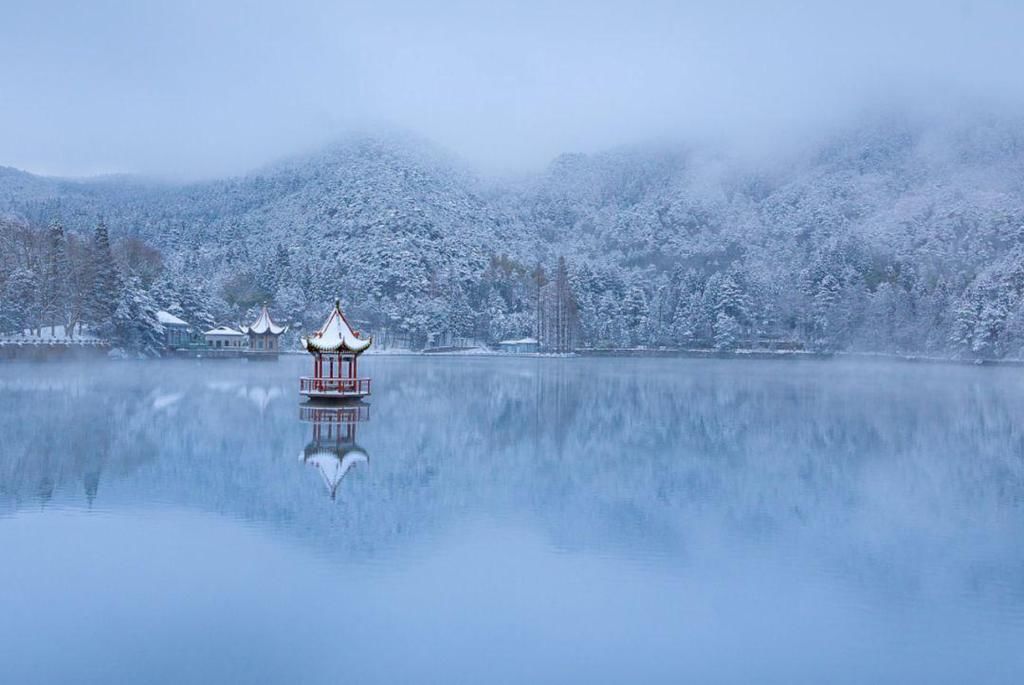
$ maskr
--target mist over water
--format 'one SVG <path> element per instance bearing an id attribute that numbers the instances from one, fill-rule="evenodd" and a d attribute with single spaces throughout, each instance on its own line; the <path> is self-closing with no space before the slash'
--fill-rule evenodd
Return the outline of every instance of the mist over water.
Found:
<path id="1" fill-rule="evenodd" d="M 1013 682 L 1023 665 L 1017 647 L 1024 634 L 1024 597 L 1021 588 L 1024 435 L 1017 420 L 1024 408 L 1017 371 L 940 366 L 697 361 L 380 357 L 363 359 L 378 391 L 351 433 L 317 439 L 294 389 L 306 361 L 288 358 L 277 364 L 159 362 L 98 366 L 62 364 L 0 368 L 0 544 L 18 562 L 0 570 L 0 639 L 12 648 L 5 667 L 17 682 L 135 680 L 179 682 L 192 676 L 328 682 L 342 674 L 372 681 L 480 679 L 498 681 L 676 682 L 684 678 L 791 683 L 795 675 L 841 682 Z M 309 460 L 338 444 L 367 456 L 340 475 Z"/>

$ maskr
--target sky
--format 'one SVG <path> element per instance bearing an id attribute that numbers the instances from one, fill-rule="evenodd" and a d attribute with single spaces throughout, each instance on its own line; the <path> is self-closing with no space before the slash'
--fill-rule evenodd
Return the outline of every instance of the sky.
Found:
<path id="1" fill-rule="evenodd" d="M 879 106 L 1017 108 L 1024 104 L 1024 2 L 1013 0 L 707 1 L 467 1 L 399 2 L 394 0 L 265 2 L 3 0 L 0 4 L 0 164 L 45 174 L 78 176 L 120 172 L 179 178 L 206 178 L 236 174 L 351 134 L 395 130 L 413 133 L 446 148 L 482 171 L 500 173 L 538 170 L 561 152 L 587 152 L 654 139 L 721 141 L 742 148 L 768 147 L 834 126 Z"/>

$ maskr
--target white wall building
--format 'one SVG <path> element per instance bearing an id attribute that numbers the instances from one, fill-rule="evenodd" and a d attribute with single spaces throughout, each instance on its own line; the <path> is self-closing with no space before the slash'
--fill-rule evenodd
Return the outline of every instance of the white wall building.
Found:
<path id="1" fill-rule="evenodd" d="M 208 346 L 213 349 L 225 349 L 242 350 L 248 348 L 248 337 L 240 331 L 224 326 L 219 327 L 206 331 L 204 336 Z"/>
<path id="2" fill-rule="evenodd" d="M 188 323 L 168 312 L 161 310 L 157 312 L 157 319 L 164 329 L 165 343 L 168 348 L 173 349 L 187 347 L 190 342 L 190 328 Z"/>
<path id="3" fill-rule="evenodd" d="M 539 343 L 537 339 L 530 337 L 514 340 L 506 340 L 498 342 L 498 348 L 501 352 L 516 354 L 526 354 L 539 352 Z"/>

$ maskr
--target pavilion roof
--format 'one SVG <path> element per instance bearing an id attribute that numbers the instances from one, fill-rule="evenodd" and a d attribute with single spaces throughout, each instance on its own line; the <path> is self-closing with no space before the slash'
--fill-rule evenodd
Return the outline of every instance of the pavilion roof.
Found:
<path id="1" fill-rule="evenodd" d="M 366 350 L 372 344 L 372 338 L 362 339 L 354 332 L 340 308 L 340 302 L 336 301 L 334 307 L 326 321 L 316 333 L 302 339 L 302 344 L 309 353 L 334 352 L 350 352 L 358 354 Z"/>
<path id="2" fill-rule="evenodd" d="M 320 474 L 328 490 L 333 498 L 340 483 L 350 469 L 357 464 L 369 462 L 368 454 L 357 445 L 335 449 L 310 445 L 299 455 L 301 460 L 316 467 Z"/>
<path id="3" fill-rule="evenodd" d="M 263 305 L 261 312 L 256 321 L 251 325 L 247 327 L 242 327 L 242 333 L 261 335 L 265 334 L 280 335 L 288 330 L 288 326 L 283 327 L 274 323 L 270 316 L 267 306 Z"/>

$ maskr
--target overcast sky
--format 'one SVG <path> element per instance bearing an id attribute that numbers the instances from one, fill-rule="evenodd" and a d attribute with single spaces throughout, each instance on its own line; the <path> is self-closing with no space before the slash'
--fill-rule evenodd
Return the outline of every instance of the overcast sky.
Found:
<path id="1" fill-rule="evenodd" d="M 240 172 L 359 129 L 397 128 L 423 135 L 488 171 L 519 171 L 541 167 L 559 152 L 592 150 L 653 138 L 693 139 L 709 137 L 754 146 L 827 125 L 888 100 L 925 104 L 955 95 L 985 106 L 1017 105 L 1024 97 L 1024 1 L 861 0 L 856 2 L 744 1 L 613 2 L 484 0 L 417 2 L 187 2 L 4 0 L 0 4 L 0 163 L 41 173 L 79 175 L 122 171 L 181 177 L 206 177 Z"/>

